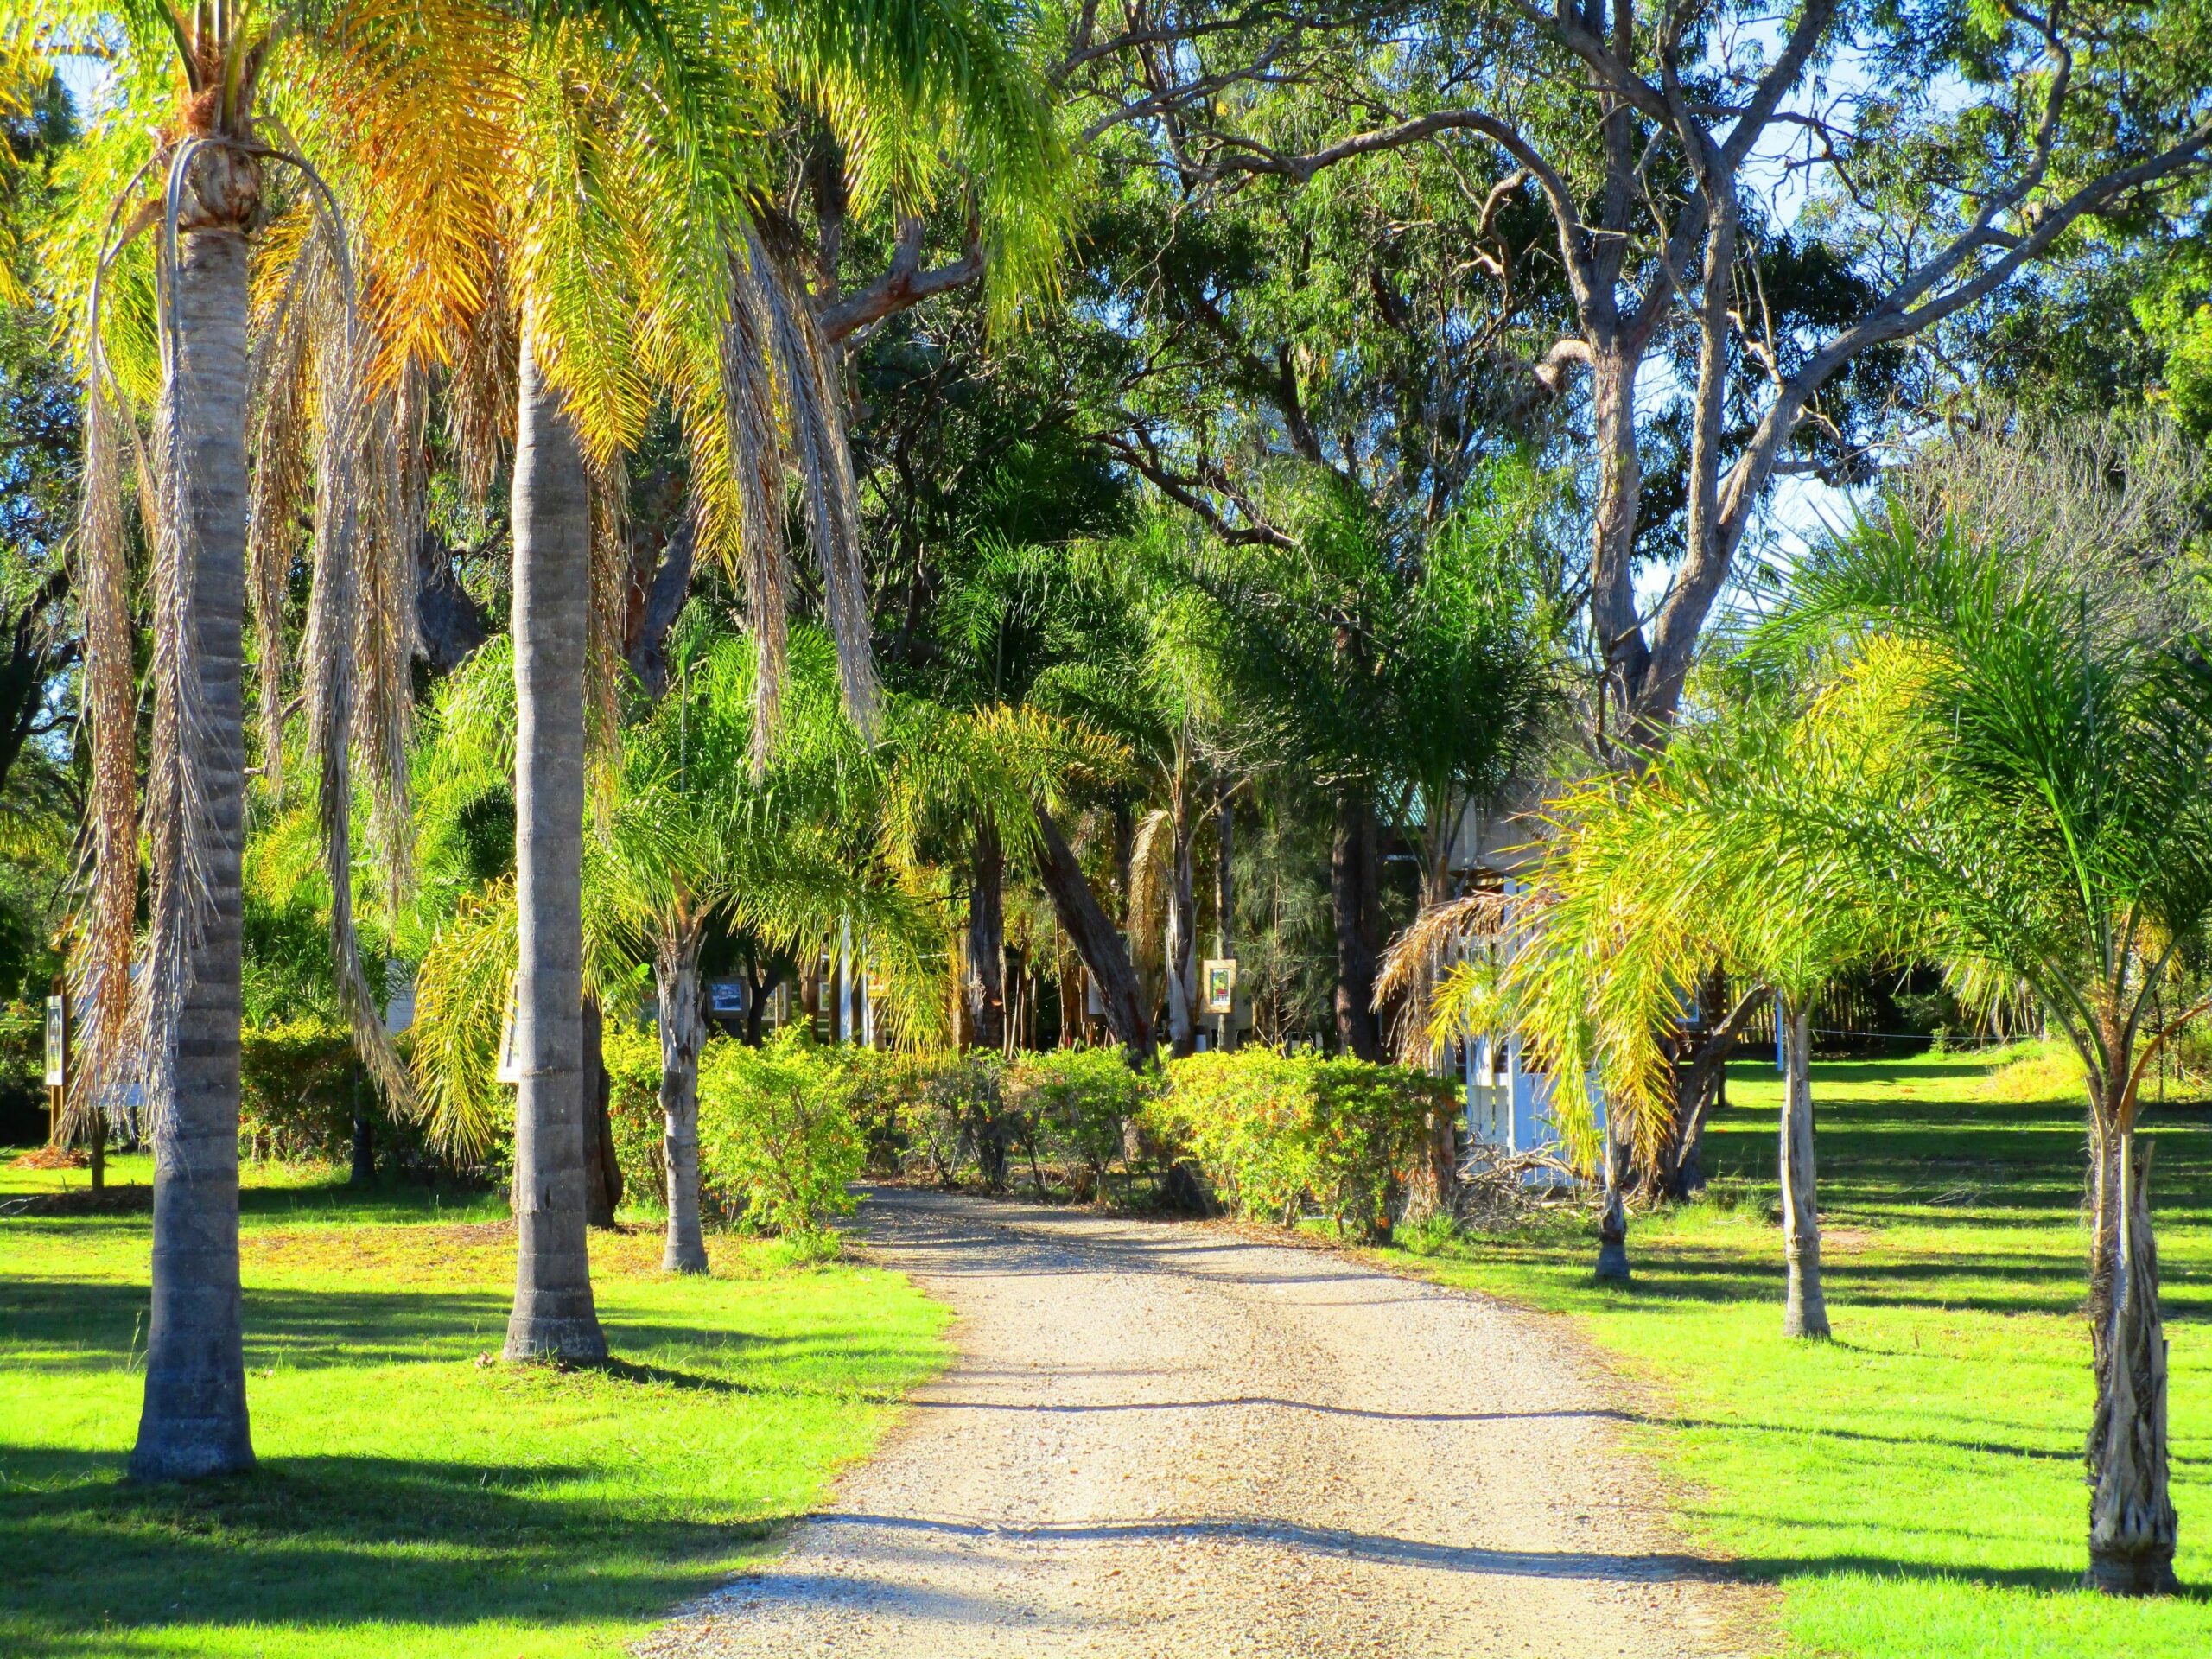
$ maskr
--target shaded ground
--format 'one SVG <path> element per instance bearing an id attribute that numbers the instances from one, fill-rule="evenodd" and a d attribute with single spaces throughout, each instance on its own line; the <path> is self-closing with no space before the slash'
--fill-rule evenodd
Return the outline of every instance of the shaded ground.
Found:
<path id="1" fill-rule="evenodd" d="M 1334 1255 L 1244 1241 L 1215 1228 L 1142 1224 L 911 1191 L 883 1191 L 864 1205 L 861 1225 L 875 1252 L 957 1310 L 956 1369 L 920 1394 L 909 1422 L 773 1562 L 741 1579 L 645 1645 L 657 1656 L 1677 1656 L 1723 1651 L 1722 1624 L 1741 1604 L 1665 1529 L 1647 1484 L 1611 1449 L 1619 1402 L 1559 1344 L 1557 1327 L 1478 1299 L 1386 1275 Z"/>

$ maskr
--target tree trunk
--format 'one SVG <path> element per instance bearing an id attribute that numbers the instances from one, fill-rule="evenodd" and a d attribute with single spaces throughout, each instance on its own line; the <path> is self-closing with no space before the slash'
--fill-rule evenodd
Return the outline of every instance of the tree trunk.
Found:
<path id="1" fill-rule="evenodd" d="M 187 980 L 178 1026 L 169 1130 L 156 1138 L 150 1303 L 143 1408 L 129 1470 L 134 1480 L 185 1479 L 238 1472 L 253 1467 L 243 1361 L 238 1243 L 238 1146 L 241 1007 L 241 863 L 245 830 L 242 645 L 246 524 L 247 246 L 237 230 L 204 227 L 183 235 L 174 290 L 180 344 L 177 382 L 165 389 L 181 417 L 181 452 L 168 458 L 183 479 L 194 556 L 188 626 L 194 632 L 207 736 L 200 760 L 207 830 L 204 871 L 209 901 L 205 931 L 187 946 Z"/>
<path id="2" fill-rule="evenodd" d="M 578 1362 L 603 1361 L 607 1349 L 596 1314 L 589 1273 L 582 1118 L 578 1111 L 582 1001 L 581 847 L 584 804 L 584 675 L 588 607 L 589 502 L 584 460 L 558 392 L 544 382 L 524 328 L 512 488 L 513 588 L 512 626 L 517 692 L 516 851 L 518 928 L 516 1049 L 521 1073 L 516 1107 L 517 1289 L 504 1351 L 511 1361 L 543 1357 Z"/>
<path id="3" fill-rule="evenodd" d="M 366 1185 L 373 1183 L 375 1176 L 373 1132 L 364 1092 L 364 1079 L 356 1065 L 352 1083 L 353 1116 L 349 1183 L 355 1185 Z"/>
<path id="4" fill-rule="evenodd" d="M 582 1011 L 579 1100 L 585 1161 L 587 1222 L 589 1226 L 613 1228 L 622 1193 L 622 1179 L 613 1143 L 609 1113 L 610 1084 L 604 1064 L 603 1013 L 595 995 L 586 997 Z"/>
<path id="5" fill-rule="evenodd" d="M 995 826 L 984 817 L 976 823 L 971 857 L 968 944 L 968 1000 L 975 1046 L 983 1051 L 1003 1052 L 1007 1037 L 1003 900 L 1005 855 Z"/>
<path id="6" fill-rule="evenodd" d="M 1808 1071 L 1810 1003 L 1799 1001 L 1782 1004 L 1787 1020 L 1787 1067 L 1778 1159 L 1789 1280 L 1783 1332 L 1785 1337 L 1824 1339 L 1831 1335 L 1821 1284 L 1813 1109 Z"/>
<path id="7" fill-rule="evenodd" d="M 700 1217 L 700 1157 L 697 1128 L 697 1062 L 705 1040 L 697 969 L 703 930 L 695 925 L 663 942 L 655 953 L 655 978 L 663 1071 L 658 1096 L 663 1114 L 667 1218 L 664 1271 L 701 1274 L 709 1270 Z"/>
<path id="8" fill-rule="evenodd" d="M 1166 906 L 1164 969 L 1172 1053 L 1179 1058 L 1195 1052 L 1197 1005 L 1195 950 L 1195 884 L 1193 851 L 1194 830 L 1185 787 L 1178 789 L 1172 805 L 1171 824 L 1173 839 L 1170 886 Z"/>
<path id="9" fill-rule="evenodd" d="M 2177 1524 L 2170 1494 L 2167 1427 L 2167 1350 L 2158 1306 L 2158 1262 L 2148 1194 L 2151 1144 L 2139 1144 L 2131 1126 L 2103 1138 L 2113 1147 L 2105 1177 L 2110 1181 L 2109 1225 L 2100 1230 L 2098 1262 L 2092 1264 L 2093 1287 L 2101 1278 L 2106 1294 L 2092 1296 L 2092 1314 L 2102 1316 L 2101 1340 L 2094 1341 L 2096 1402 L 2088 1451 L 2092 1483 L 2088 1586 L 2116 1595 L 2168 1593 L 2178 1587 L 2172 1567 Z"/>
<path id="10" fill-rule="evenodd" d="M 1626 1247 L 1628 1224 L 1626 1204 L 1630 1147 L 1617 1132 L 1614 1112 L 1609 1109 L 1604 1130 L 1603 1202 L 1599 1222 L 1599 1251 L 1593 1275 L 1601 1281 L 1626 1282 L 1632 1277 Z"/>
<path id="11" fill-rule="evenodd" d="M 1331 862 L 1331 886 L 1337 950 L 1336 1017 L 1340 1052 L 1367 1062 L 1381 1058 L 1380 1026 L 1373 1006 L 1376 963 L 1370 912 L 1372 817 L 1361 797 L 1347 790 L 1337 796 Z"/>
<path id="12" fill-rule="evenodd" d="M 1040 802 L 1035 809 L 1040 836 L 1039 874 L 1060 925 L 1100 988 L 1106 1021 L 1123 1047 L 1125 1058 L 1133 1069 L 1144 1070 L 1153 1060 L 1153 1033 L 1124 939 L 1108 919 L 1064 834 Z"/>
<path id="13" fill-rule="evenodd" d="M 1224 960 L 1234 957 L 1236 943 L 1235 916 L 1234 834 L 1233 790 L 1225 779 L 1217 784 L 1216 810 L 1215 910 L 1217 956 Z M 1234 1049 L 1237 1040 L 1236 1017 L 1233 1007 L 1230 1014 L 1220 1017 L 1218 1027 L 1220 1046 L 1225 1051 Z"/>
<path id="14" fill-rule="evenodd" d="M 810 950 L 799 975 L 799 1004 L 808 1033 L 818 1037 L 821 1014 L 822 963 L 820 950 Z"/>

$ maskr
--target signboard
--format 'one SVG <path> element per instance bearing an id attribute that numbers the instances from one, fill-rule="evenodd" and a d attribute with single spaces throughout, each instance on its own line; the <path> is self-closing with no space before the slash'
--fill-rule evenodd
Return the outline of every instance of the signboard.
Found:
<path id="1" fill-rule="evenodd" d="M 498 1083 L 518 1085 L 522 1079 L 520 1058 L 517 1051 L 518 1004 L 518 988 L 511 985 L 499 1046 L 499 1055 L 495 1077 Z"/>
<path id="2" fill-rule="evenodd" d="M 1236 958 L 1206 959 L 1203 963 L 1201 984 L 1205 1012 L 1212 1014 L 1225 1015 L 1234 1012 L 1237 962 Z"/>
<path id="3" fill-rule="evenodd" d="M 47 997 L 45 1011 L 44 1085 L 50 1089 L 64 1088 L 67 1084 L 67 1006 L 65 995 L 55 995 Z"/>
<path id="4" fill-rule="evenodd" d="M 711 1017 L 724 1019 L 744 1017 L 748 1007 L 748 987 L 743 980 L 721 979 L 708 982 L 709 1012 Z"/>

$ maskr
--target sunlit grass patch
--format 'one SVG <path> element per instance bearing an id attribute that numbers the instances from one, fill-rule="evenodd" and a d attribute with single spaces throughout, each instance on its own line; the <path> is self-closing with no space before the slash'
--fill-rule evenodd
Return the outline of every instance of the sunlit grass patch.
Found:
<path id="1" fill-rule="evenodd" d="M 1596 1286 L 1587 1219 L 1453 1246 L 1402 1266 L 1567 1314 L 1662 1402 L 1629 1432 L 1663 1466 L 1697 1541 L 1780 1588 L 1776 1641 L 1787 1652 L 1862 1659 L 2107 1659 L 2212 1652 L 2212 1603 L 2197 1589 L 2164 1601 L 2120 1604 L 2082 1591 L 2088 1503 L 2082 1456 L 2091 1404 L 2082 1201 L 2086 1132 L 2078 1066 L 2047 1049 L 1815 1066 L 1827 1294 L 1837 1340 L 1806 1345 L 1780 1337 L 1783 1268 L 1774 1173 L 1779 1084 L 1771 1065 L 1738 1063 L 1707 1147 L 1713 1183 L 1705 1202 L 1635 1219 L 1630 1243 L 1637 1277 L 1624 1289 Z M 2170 1396 L 2183 1585 L 2212 1585 L 2212 1115 L 2204 1107 L 2160 1104 L 2149 1116 L 2171 1370 Z"/>
<path id="2" fill-rule="evenodd" d="M 898 1398 L 940 1361 L 943 1312 L 896 1276 L 851 1263 L 791 1267 L 766 1243 L 715 1236 L 709 1279 L 659 1274 L 660 1240 L 649 1230 L 594 1235 L 594 1281 L 617 1364 L 601 1372 L 492 1363 L 503 1338 L 514 1246 L 499 1196 L 351 1190 L 296 1171 L 246 1192 L 242 1236 L 251 1411 L 261 1469 L 251 1478 L 192 1488 L 134 1489 L 119 1479 L 136 1425 L 142 1378 L 148 1220 L 143 1211 L 14 1215 L 0 1220 L 0 1535 L 10 1591 L 0 1601 L 0 1653 L 537 1656 L 612 1652 L 673 1605 L 710 1586 L 784 1520 L 808 1509 L 830 1473 L 871 1446 Z M 0 1171 L 0 1197 L 58 1190 L 85 1173 Z"/>

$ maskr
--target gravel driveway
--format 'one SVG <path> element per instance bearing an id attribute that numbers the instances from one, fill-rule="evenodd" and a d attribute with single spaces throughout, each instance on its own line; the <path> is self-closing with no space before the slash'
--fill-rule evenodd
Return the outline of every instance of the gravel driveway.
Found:
<path id="1" fill-rule="evenodd" d="M 1719 1654 L 1735 1595 L 1676 1550 L 1636 1468 L 1611 1447 L 1609 1394 L 1544 1322 L 1479 1300 L 1384 1274 L 1331 1254 L 1252 1242 L 1213 1226 L 1128 1221 L 914 1191 L 882 1190 L 863 1205 L 860 1230 L 873 1253 L 957 1309 L 957 1365 L 917 1397 L 906 1421 L 775 1558 L 698 1605 L 644 1644 L 650 1656 L 957 1659 L 976 1656 L 1681 1656 Z"/>

